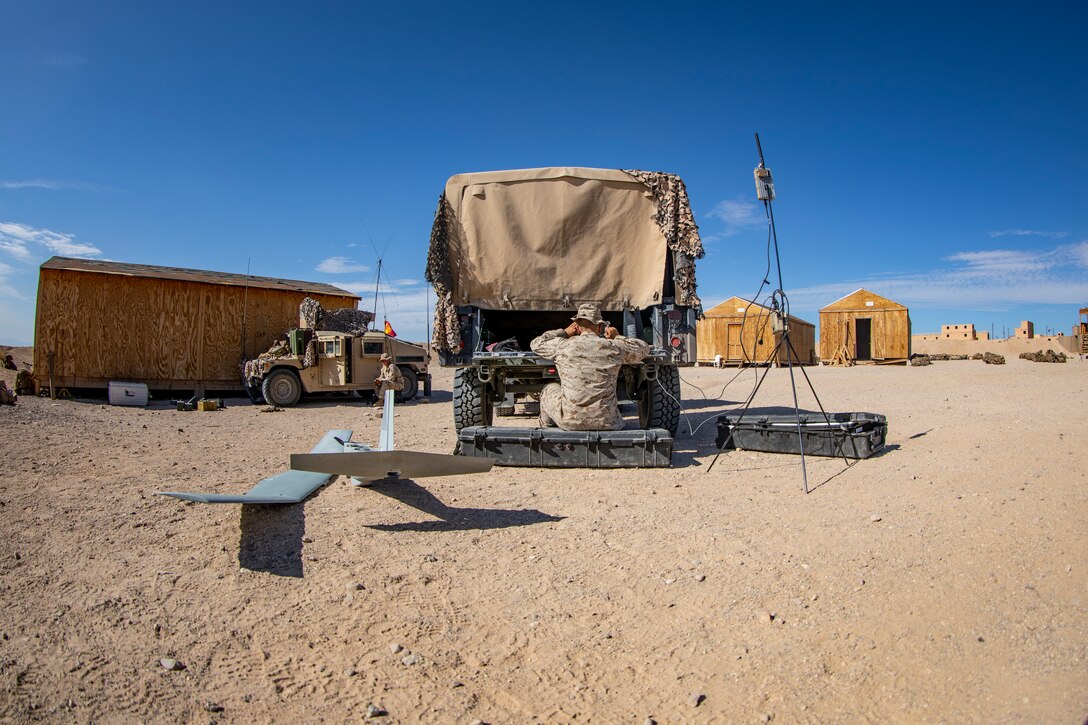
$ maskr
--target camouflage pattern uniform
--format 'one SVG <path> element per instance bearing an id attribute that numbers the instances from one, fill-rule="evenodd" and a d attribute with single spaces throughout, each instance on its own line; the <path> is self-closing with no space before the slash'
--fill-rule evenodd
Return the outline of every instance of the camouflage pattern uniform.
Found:
<path id="1" fill-rule="evenodd" d="M 540 423 L 544 426 L 556 425 L 565 430 L 621 430 L 624 426 L 616 394 L 617 380 L 621 365 L 638 363 L 650 353 L 650 346 L 641 340 L 619 336 L 609 340 L 589 331 L 570 338 L 563 329 L 547 332 L 533 340 L 530 346 L 534 352 L 555 362 L 561 382 L 548 384 L 541 393 L 540 406 Z"/>
<path id="2" fill-rule="evenodd" d="M 23 370 L 18 372 L 15 381 L 15 395 L 33 395 L 34 391 L 34 383 L 32 373 L 28 370 Z"/>
<path id="3" fill-rule="evenodd" d="M 402 373 L 396 365 L 391 363 L 388 365 L 383 365 L 379 372 L 377 379 L 379 385 L 375 391 L 376 399 L 375 406 L 384 404 L 385 393 L 390 390 L 397 392 L 402 391 L 405 385 Z M 383 354 L 383 358 L 387 357 Z"/>

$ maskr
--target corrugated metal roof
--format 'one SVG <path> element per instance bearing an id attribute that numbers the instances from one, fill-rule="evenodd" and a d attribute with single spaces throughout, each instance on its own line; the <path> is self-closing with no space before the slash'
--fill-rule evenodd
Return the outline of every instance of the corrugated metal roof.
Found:
<path id="1" fill-rule="evenodd" d="M 263 277 L 221 272 L 118 262 L 54 256 L 41 265 L 41 269 L 53 269 L 108 274 L 157 279 L 167 279 L 180 281 L 294 291 L 345 297 L 357 300 L 361 299 L 358 295 L 328 284 L 295 280 Z"/>

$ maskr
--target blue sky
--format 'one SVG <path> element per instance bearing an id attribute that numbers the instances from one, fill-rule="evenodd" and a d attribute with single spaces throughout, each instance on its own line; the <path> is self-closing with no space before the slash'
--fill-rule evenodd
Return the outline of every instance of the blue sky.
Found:
<path id="1" fill-rule="evenodd" d="M 423 339 L 427 287 L 422 280 L 428 234 L 438 193 L 453 173 L 567 164 L 672 171 L 685 178 L 708 253 L 697 269 L 704 303 L 754 294 L 765 270 L 766 225 L 751 182 L 757 130 L 777 184 L 775 208 L 785 283 L 795 315 L 816 322 L 818 308 L 861 286 L 909 305 L 915 333 L 966 321 L 998 332 L 1025 319 L 1067 333 L 1088 300 L 1088 51 L 1082 37 L 1088 14 L 1083 4 L 942 4 L 523 3 L 86 3 L 0 3 L 0 345 L 31 343 L 38 265 L 53 254 L 231 271 L 327 282 L 355 291 L 371 306 L 377 248 L 383 249 L 391 294 L 378 307 L 403 337 Z"/>

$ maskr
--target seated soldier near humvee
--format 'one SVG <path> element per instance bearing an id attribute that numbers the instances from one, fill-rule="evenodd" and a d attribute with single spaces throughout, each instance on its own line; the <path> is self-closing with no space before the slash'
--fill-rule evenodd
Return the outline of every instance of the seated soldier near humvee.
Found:
<path id="1" fill-rule="evenodd" d="M 382 407 L 386 392 L 391 390 L 395 392 L 401 392 L 405 386 L 403 376 L 398 367 L 392 363 L 392 356 L 387 353 L 383 353 L 380 358 L 381 366 L 378 376 L 374 381 L 375 389 L 375 398 L 374 407 Z"/>
<path id="2" fill-rule="evenodd" d="M 606 324 L 597 305 L 581 305 L 568 328 L 546 332 L 531 342 L 531 351 L 554 361 L 561 382 L 547 384 L 540 395 L 540 425 L 555 426 L 565 430 L 621 430 L 624 426 L 616 394 L 617 380 L 622 365 L 638 363 L 651 352 L 649 345 L 641 340 L 621 336 L 616 328 Z"/>

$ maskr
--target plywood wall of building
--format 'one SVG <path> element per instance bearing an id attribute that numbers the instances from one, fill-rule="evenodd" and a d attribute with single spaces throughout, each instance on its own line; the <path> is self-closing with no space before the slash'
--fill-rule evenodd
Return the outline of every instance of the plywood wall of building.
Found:
<path id="1" fill-rule="evenodd" d="M 113 380 L 133 380 L 173 387 L 186 384 L 235 385 L 240 380 L 239 363 L 243 357 L 255 357 L 288 329 L 297 326 L 298 307 L 306 293 L 283 290 L 260 289 L 63 270 L 41 269 L 35 337 L 35 371 L 40 385 L 47 379 L 49 352 L 54 353 L 54 384 L 73 386 L 100 384 Z M 328 295 L 311 295 L 328 309 L 353 305 L 353 299 Z"/>
<path id="2" fill-rule="evenodd" d="M 716 355 L 721 355 L 723 361 L 731 363 L 765 363 L 770 361 L 778 340 L 771 330 L 769 315 L 761 310 L 747 316 L 743 315 L 708 317 L 696 323 L 698 358 L 699 362 L 714 362 Z M 815 361 L 815 333 L 812 324 L 793 319 L 790 339 L 795 351 L 794 362 L 808 364 Z M 730 325 L 738 336 L 739 345 L 729 346 Z M 778 359 L 785 360 L 785 350 Z"/>
<path id="3" fill-rule="evenodd" d="M 898 309 L 884 310 L 876 308 L 852 311 L 820 311 L 820 357 L 828 361 L 845 344 L 848 359 L 855 359 L 855 320 L 860 319 L 871 319 L 872 358 L 877 360 L 888 359 L 905 359 L 909 357 L 911 333 L 909 315 L 906 309 L 897 304 Z"/>

